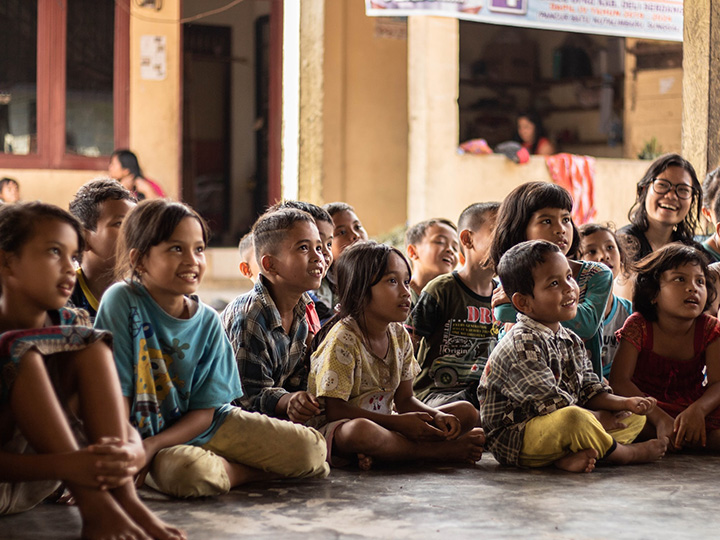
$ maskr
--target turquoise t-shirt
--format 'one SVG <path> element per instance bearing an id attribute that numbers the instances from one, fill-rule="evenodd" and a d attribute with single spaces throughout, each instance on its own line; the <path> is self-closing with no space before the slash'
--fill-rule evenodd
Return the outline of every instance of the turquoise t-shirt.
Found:
<path id="1" fill-rule="evenodd" d="M 166 313 L 152 298 L 143 286 L 138 284 L 117 283 L 107 290 L 103 296 L 95 322 L 95 328 L 110 330 L 113 334 L 113 351 L 120 379 L 123 396 L 131 398 L 131 421 L 143 438 L 156 435 L 171 425 L 189 411 L 200 409 L 216 409 L 210 428 L 185 444 L 202 445 L 210 439 L 232 407 L 231 402 L 243 395 L 232 348 L 226 336 L 217 313 L 194 297 L 199 304 L 197 311 L 188 319 L 177 319 Z"/>

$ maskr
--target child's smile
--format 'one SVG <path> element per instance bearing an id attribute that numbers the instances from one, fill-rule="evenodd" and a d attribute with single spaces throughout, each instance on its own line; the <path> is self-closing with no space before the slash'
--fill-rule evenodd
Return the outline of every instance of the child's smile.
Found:
<path id="1" fill-rule="evenodd" d="M 555 331 L 559 330 L 560 322 L 572 319 L 576 316 L 579 293 L 579 289 L 565 256 L 557 251 L 547 255 L 545 262 L 537 266 L 533 271 L 534 287 L 532 297 L 525 296 L 528 307 L 524 310 L 527 315 Z"/>

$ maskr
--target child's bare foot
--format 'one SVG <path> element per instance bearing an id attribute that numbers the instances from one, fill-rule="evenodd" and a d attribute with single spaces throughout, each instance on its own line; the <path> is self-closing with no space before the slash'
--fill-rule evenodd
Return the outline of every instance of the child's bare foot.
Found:
<path id="1" fill-rule="evenodd" d="M 462 461 L 474 463 L 480 460 L 484 451 L 485 437 L 484 431 L 480 428 L 474 428 L 457 439 L 445 442 L 443 447 L 446 451 L 444 456 L 451 461 Z"/>
<path id="2" fill-rule="evenodd" d="M 83 496 L 76 496 L 83 523 L 81 537 L 85 540 L 109 540 L 119 538 L 130 540 L 150 540 L 151 538 L 144 530 L 137 525 L 110 494 L 103 492 L 90 493 L 86 492 Z"/>
<path id="3" fill-rule="evenodd" d="M 164 522 L 153 513 L 139 498 L 132 483 L 112 491 L 113 495 L 117 501 L 132 519 L 148 534 L 153 538 L 157 540 L 186 540 L 186 536 L 184 532 Z"/>
<path id="4" fill-rule="evenodd" d="M 593 471 L 599 454 L 596 449 L 585 449 L 568 455 L 554 462 L 554 465 L 558 468 L 570 472 L 583 473 L 581 472 L 589 473 Z"/>
<path id="5" fill-rule="evenodd" d="M 615 450 L 610 454 L 606 456 L 607 461 L 611 463 L 620 464 L 647 463 L 656 461 L 662 458 L 666 452 L 669 442 L 667 436 L 660 439 L 653 439 L 640 443 L 625 445 L 618 444 Z"/>
<path id="6" fill-rule="evenodd" d="M 358 463 L 358 467 L 362 470 L 367 471 L 371 470 L 373 463 L 373 458 L 367 454 L 357 453 Z"/>

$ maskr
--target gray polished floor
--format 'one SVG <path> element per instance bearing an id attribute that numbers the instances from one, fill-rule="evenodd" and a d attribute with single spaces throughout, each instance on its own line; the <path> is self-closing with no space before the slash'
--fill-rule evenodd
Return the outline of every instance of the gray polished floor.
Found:
<path id="1" fill-rule="evenodd" d="M 323 539 L 451 539 L 458 538 L 489 539 L 692 539 L 720 537 L 720 457 L 700 455 L 672 455 L 655 464 L 624 467 L 601 467 L 591 474 L 572 474 L 550 469 L 526 471 L 500 467 L 489 454 L 475 466 L 409 466 L 378 468 L 368 472 L 335 469 L 326 480 L 280 481 L 246 487 L 219 498 L 189 501 L 168 500 L 148 490 L 141 494 L 162 518 L 184 528 L 191 538 L 219 540 L 240 538 Z M 69 539 L 79 536 L 80 520 L 76 508 L 44 504 L 28 513 L 0 518 L 0 538 L 18 540 Z"/>

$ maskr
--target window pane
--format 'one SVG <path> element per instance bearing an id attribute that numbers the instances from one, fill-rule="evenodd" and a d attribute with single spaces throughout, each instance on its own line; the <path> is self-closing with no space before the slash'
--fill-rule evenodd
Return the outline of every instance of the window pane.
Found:
<path id="1" fill-rule="evenodd" d="M 114 19 L 115 3 L 104 0 L 69 0 L 67 13 L 66 146 L 66 153 L 88 156 L 110 155 L 114 148 L 113 103 L 113 75 Z"/>
<path id="2" fill-rule="evenodd" d="M 28 154 L 37 152 L 37 116 L 36 112 L 37 94 L 37 2 L 28 0 L 1 0 L 0 5 L 0 154 Z"/>

